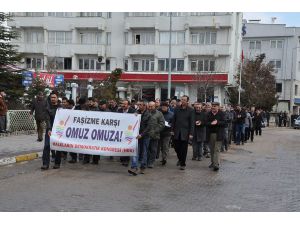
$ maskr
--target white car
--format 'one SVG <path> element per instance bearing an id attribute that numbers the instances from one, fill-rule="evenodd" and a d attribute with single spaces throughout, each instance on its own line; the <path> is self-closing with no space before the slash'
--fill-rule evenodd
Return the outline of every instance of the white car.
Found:
<path id="1" fill-rule="evenodd" d="M 298 128 L 299 130 L 300 126 L 300 116 L 296 119 L 295 120 L 294 125 L 294 129 L 297 129 Z"/>

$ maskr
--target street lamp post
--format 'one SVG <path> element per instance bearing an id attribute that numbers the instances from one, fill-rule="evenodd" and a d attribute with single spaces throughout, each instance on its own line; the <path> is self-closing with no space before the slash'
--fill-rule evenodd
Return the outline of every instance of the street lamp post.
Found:
<path id="1" fill-rule="evenodd" d="M 72 84 L 71 82 L 72 94 L 72 98 L 76 105 L 77 90 L 78 86 L 78 84 L 74 82 L 73 82 Z M 74 80 L 77 80 L 78 78 L 77 74 L 76 76 L 75 74 L 73 77 Z"/>
<path id="2" fill-rule="evenodd" d="M 93 79 L 91 78 L 88 79 L 89 84 L 87 86 L 88 93 L 88 97 L 92 97 L 93 95 L 93 91 L 94 87 L 92 85 Z"/>
<path id="3" fill-rule="evenodd" d="M 294 68 L 294 51 L 295 49 L 299 49 L 300 47 L 294 47 L 292 50 L 292 55 L 291 70 L 291 80 L 290 95 L 290 114 L 293 114 L 293 108 L 294 102 L 294 98 L 292 97 L 294 92 L 294 80 L 295 80 L 294 76 L 295 75 L 293 74 L 296 73 L 296 69 L 295 70 L 295 72 L 292 71 L 294 71 L 293 68 L 294 70 L 293 66 Z"/>
<path id="4" fill-rule="evenodd" d="M 172 14 L 170 11 L 170 21 L 169 36 L 169 60 L 168 58 L 169 62 L 168 75 L 168 99 L 172 98 L 171 97 L 171 48 L 172 32 Z"/>

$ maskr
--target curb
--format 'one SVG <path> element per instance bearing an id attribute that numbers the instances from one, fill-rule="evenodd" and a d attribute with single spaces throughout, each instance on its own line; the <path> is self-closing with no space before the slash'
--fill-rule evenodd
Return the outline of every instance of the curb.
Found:
<path id="1" fill-rule="evenodd" d="M 9 164 L 18 163 L 26 161 L 35 160 L 33 159 L 41 158 L 42 156 L 42 152 L 38 152 L 36 153 L 32 153 L 21 155 L 0 159 L 0 166 L 9 165 Z"/>

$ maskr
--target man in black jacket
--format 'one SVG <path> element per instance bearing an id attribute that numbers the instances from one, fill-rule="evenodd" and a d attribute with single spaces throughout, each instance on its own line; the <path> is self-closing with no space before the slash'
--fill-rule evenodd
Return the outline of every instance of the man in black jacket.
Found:
<path id="1" fill-rule="evenodd" d="M 50 159 L 50 138 L 53 125 L 57 109 L 61 108 L 60 104 L 58 102 L 58 93 L 54 91 L 50 93 L 50 104 L 47 106 L 45 118 L 46 120 L 46 126 L 45 141 L 42 159 L 43 163 L 43 165 L 40 169 L 45 170 L 49 169 Z M 61 153 L 60 151 L 56 151 L 55 158 L 55 164 L 53 168 L 53 169 L 57 169 L 60 168 L 61 158 Z"/>
<path id="2" fill-rule="evenodd" d="M 195 104 L 194 102 L 195 116 L 195 126 L 193 138 L 193 145 L 192 143 L 193 149 L 193 155 L 192 160 L 196 160 L 200 161 L 202 160 L 203 152 L 203 145 L 206 140 L 206 113 L 202 111 L 202 104 L 197 102 Z"/>
<path id="3" fill-rule="evenodd" d="M 193 138 L 194 128 L 194 110 L 190 107 L 188 106 L 189 102 L 189 97 L 185 95 L 181 97 L 181 106 L 177 107 L 174 112 L 174 117 L 172 129 L 174 134 L 174 139 L 175 149 L 179 161 L 177 163 L 178 167 L 180 165 L 180 170 L 185 170 L 186 164 L 186 160 L 188 145 L 188 141 Z"/>
<path id="4" fill-rule="evenodd" d="M 121 106 L 122 107 L 118 109 L 118 113 L 135 113 L 135 110 L 134 109 L 130 107 L 130 103 L 129 100 L 123 100 Z M 121 164 L 126 167 L 128 166 L 130 159 L 130 157 L 126 156 L 122 156 L 124 157 L 120 157 Z"/>
<path id="5" fill-rule="evenodd" d="M 37 141 L 41 142 L 42 140 L 43 142 L 43 124 L 45 120 L 45 117 L 47 104 L 44 98 L 43 92 L 39 92 L 36 98 L 33 102 L 30 113 L 32 115 L 34 111 L 35 113 L 35 117 L 37 128 L 38 137 Z"/>
<path id="6" fill-rule="evenodd" d="M 207 118 L 207 130 L 209 139 L 209 143 L 211 152 L 211 165 L 208 167 L 214 169 L 214 171 L 218 171 L 220 166 L 220 160 L 219 155 L 221 148 L 222 142 L 224 137 L 225 117 L 224 113 L 219 110 L 219 103 L 217 102 L 213 102 L 212 104 L 212 108 L 211 112 L 208 113 Z"/>
<path id="7" fill-rule="evenodd" d="M 237 105 L 235 113 L 235 118 L 234 118 L 236 130 L 236 144 L 239 146 L 241 141 L 243 145 L 244 143 L 244 127 L 246 115 L 246 112 L 243 110 L 242 109 L 240 105 Z"/>

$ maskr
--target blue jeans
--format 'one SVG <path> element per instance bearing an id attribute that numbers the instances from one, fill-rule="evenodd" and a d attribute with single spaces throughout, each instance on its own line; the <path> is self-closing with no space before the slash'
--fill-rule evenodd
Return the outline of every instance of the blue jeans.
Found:
<path id="1" fill-rule="evenodd" d="M 238 145 L 239 143 L 240 145 L 241 139 L 243 143 L 244 137 L 244 133 L 245 127 L 244 129 L 244 124 L 236 124 L 236 142 Z"/>
<path id="2" fill-rule="evenodd" d="M 138 166 L 138 161 L 141 161 L 141 168 L 145 168 L 147 165 L 147 157 L 149 145 L 150 139 L 149 137 L 144 137 L 138 141 L 138 151 L 136 155 L 136 156 L 131 157 L 131 168 L 137 168 Z M 139 159 L 139 155 L 143 156 L 141 157 L 143 158 Z"/>

